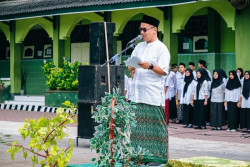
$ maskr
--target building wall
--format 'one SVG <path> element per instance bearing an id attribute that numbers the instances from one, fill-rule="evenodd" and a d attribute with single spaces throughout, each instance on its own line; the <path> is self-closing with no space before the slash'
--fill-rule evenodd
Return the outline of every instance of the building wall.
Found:
<path id="1" fill-rule="evenodd" d="M 235 30 L 232 30 L 232 28 L 228 28 L 224 20 L 222 19 L 221 18 L 220 33 L 220 47 L 221 45 L 220 52 L 223 53 L 234 53 L 235 51 Z"/>
<path id="2" fill-rule="evenodd" d="M 27 95 L 43 95 L 45 94 L 45 90 L 48 89 L 46 85 L 45 84 L 46 80 L 42 73 L 41 68 L 44 65 L 43 60 L 22 60 L 22 77 L 25 77 L 25 83 L 23 83 L 22 88 L 25 92 Z"/>
<path id="3" fill-rule="evenodd" d="M 236 21 L 235 19 L 236 25 L 235 40 L 235 44 L 236 52 L 235 50 L 236 56 L 236 66 L 237 68 L 240 67 L 244 69 L 244 71 L 246 70 L 250 70 L 250 65 L 249 67 L 250 61 L 250 19 L 250 7 L 248 4 L 248 7 L 240 11 L 236 16 Z"/>

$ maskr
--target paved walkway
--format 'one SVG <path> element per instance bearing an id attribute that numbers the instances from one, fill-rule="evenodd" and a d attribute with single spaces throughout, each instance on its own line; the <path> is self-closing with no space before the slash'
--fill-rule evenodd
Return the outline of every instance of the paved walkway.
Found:
<path id="1" fill-rule="evenodd" d="M 242 131 L 234 132 L 227 132 L 226 130 L 218 131 L 212 131 L 210 126 L 205 130 L 197 130 L 192 128 L 190 129 L 183 128 L 183 125 L 177 124 L 169 124 L 169 158 L 171 159 L 192 157 L 203 156 L 210 156 L 237 160 L 250 161 L 250 134 L 243 133 Z M 8 148 L 5 143 L 10 143 L 15 140 L 20 141 L 25 145 L 28 142 L 23 141 L 19 135 L 18 130 L 23 124 L 24 118 L 33 119 L 38 119 L 43 116 L 50 116 L 52 117 L 56 114 L 50 113 L 34 112 L 26 111 L 0 110 L 0 166 L 8 167 L 13 166 L 24 167 L 32 165 L 29 159 L 25 161 L 20 154 L 15 156 L 16 160 L 12 163 L 10 156 L 5 153 Z M 71 164 L 89 163 L 92 158 L 97 156 L 97 154 L 89 149 L 90 145 L 89 140 L 85 139 L 79 139 L 79 147 L 74 147 L 73 155 L 71 160 Z M 77 125 L 70 125 L 66 131 L 70 136 L 70 138 L 75 139 L 77 135 Z M 68 139 L 64 139 L 61 145 L 66 147 L 67 145 Z"/>

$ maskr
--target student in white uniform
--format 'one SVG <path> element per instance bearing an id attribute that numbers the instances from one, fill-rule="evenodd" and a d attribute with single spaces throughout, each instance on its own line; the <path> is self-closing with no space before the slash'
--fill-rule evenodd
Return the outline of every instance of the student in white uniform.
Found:
<path id="1" fill-rule="evenodd" d="M 192 71 L 194 79 L 195 80 L 197 80 L 195 68 L 195 63 L 193 62 L 189 62 L 189 67 Z"/>
<path id="2" fill-rule="evenodd" d="M 244 75 L 244 72 L 242 68 L 237 68 L 237 70 L 236 71 L 240 81 L 241 85 L 243 84 L 244 77 L 243 73 Z"/>
<path id="3" fill-rule="evenodd" d="M 176 88 L 177 83 L 176 74 L 178 68 L 177 64 L 173 64 L 172 67 L 172 72 L 171 70 L 166 80 L 165 85 L 165 112 L 167 124 L 169 123 L 169 119 L 171 119 L 174 123 L 177 116 L 176 100 L 175 98 L 177 86 Z"/>
<path id="4" fill-rule="evenodd" d="M 197 81 L 195 84 L 195 85 L 192 97 L 192 102 L 194 105 L 194 111 L 193 120 L 193 124 L 196 125 L 195 129 L 206 129 L 206 115 L 207 110 L 206 108 L 208 104 L 209 93 L 208 84 L 208 76 L 206 70 L 202 68 L 201 68 L 197 70 Z"/>
<path id="5" fill-rule="evenodd" d="M 207 72 L 210 79 L 211 80 L 212 80 L 212 76 L 210 72 L 207 68 L 207 66 L 206 61 L 202 60 L 199 60 L 198 68 L 199 67 L 200 68 L 204 68 Z"/>
<path id="6" fill-rule="evenodd" d="M 195 83 L 194 76 L 193 78 L 193 73 L 192 69 L 188 68 L 185 73 L 185 77 L 183 86 L 183 90 L 181 95 L 180 104 L 184 105 L 183 106 L 183 124 L 185 124 L 184 128 L 191 128 L 193 127 L 192 123 L 193 115 L 193 107 L 191 103 L 192 99 L 192 95 Z"/>
<path id="7" fill-rule="evenodd" d="M 237 114 L 238 110 L 237 108 L 237 104 L 240 100 L 241 89 L 241 85 L 235 70 L 233 70 L 229 72 L 229 79 L 226 86 L 225 95 L 225 99 L 224 106 L 227 107 L 228 130 L 227 131 L 235 132 L 239 126 L 239 123 Z"/>
<path id="8" fill-rule="evenodd" d="M 211 95 L 210 114 L 212 130 L 222 130 L 222 126 L 225 125 L 225 119 L 224 106 L 225 92 L 225 88 L 226 86 L 223 81 L 222 71 L 219 69 L 215 69 L 213 72 L 213 80 L 211 86 L 211 91 L 210 89 Z"/>
<path id="9" fill-rule="evenodd" d="M 246 128 L 246 131 L 244 132 L 250 133 L 250 96 L 249 98 L 250 94 L 250 71 L 246 71 L 244 75 L 244 80 L 243 85 L 242 92 L 241 96 L 240 101 L 238 104 L 238 107 L 241 107 L 240 120 L 240 127 L 241 129 Z"/>
<path id="10" fill-rule="evenodd" d="M 126 93 L 125 98 L 126 96 L 126 101 L 129 101 L 130 102 L 132 98 L 132 94 L 131 90 L 133 89 L 131 89 L 133 77 L 134 77 L 134 71 L 130 71 L 130 76 L 132 77 L 127 79 Z"/>
<path id="11" fill-rule="evenodd" d="M 183 107 L 181 103 L 180 105 L 180 100 L 183 89 L 182 89 L 184 82 L 185 75 L 186 65 L 184 63 L 180 63 L 179 66 L 179 73 L 178 71 L 176 75 L 177 79 L 177 91 L 178 103 L 177 118 L 180 121 L 177 123 L 182 123 L 183 111 Z"/>
<path id="12" fill-rule="evenodd" d="M 227 80 L 228 78 L 226 72 L 222 69 L 220 69 L 222 74 L 224 84 L 227 85 Z"/>
<path id="13" fill-rule="evenodd" d="M 198 67 L 201 68 L 205 69 L 207 72 L 209 79 L 210 77 L 210 82 L 208 79 L 208 89 L 210 90 L 212 78 L 212 76 L 210 72 L 207 68 L 207 64 L 205 63 L 208 63 L 204 60 L 199 60 L 199 62 Z M 207 111 L 206 114 L 207 112 L 206 121 L 207 121 L 207 125 L 210 125 L 210 97 L 208 100 L 208 105 L 206 107 Z"/>
<path id="14" fill-rule="evenodd" d="M 125 73 L 124 78 L 124 95 L 125 97 L 127 93 L 128 79 L 129 79 Z"/>

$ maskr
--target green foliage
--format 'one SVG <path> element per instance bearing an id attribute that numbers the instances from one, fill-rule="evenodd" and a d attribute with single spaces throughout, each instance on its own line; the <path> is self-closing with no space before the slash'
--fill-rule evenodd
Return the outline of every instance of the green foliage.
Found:
<path id="1" fill-rule="evenodd" d="M 97 112 L 94 112 L 92 118 L 99 124 L 95 128 L 94 138 L 91 139 L 91 148 L 96 150 L 96 152 L 101 156 L 97 159 L 95 158 L 91 160 L 97 165 L 102 166 L 108 167 L 106 166 L 114 166 L 117 161 L 123 165 L 121 166 L 134 166 L 132 167 L 141 166 L 145 166 L 138 163 L 140 159 L 140 156 L 147 157 L 149 154 L 149 152 L 139 146 L 136 150 L 132 146 L 130 140 L 131 128 L 136 126 L 135 114 L 132 110 L 136 107 L 125 101 L 125 97 L 119 95 L 119 89 L 113 89 L 113 94 L 106 93 L 106 96 L 102 100 L 102 105 L 97 105 Z M 110 125 L 111 115 L 114 120 L 114 136 L 113 140 L 110 140 Z M 111 106 L 113 97 L 115 97 L 115 106 L 112 108 Z M 113 158 L 114 162 L 110 161 L 112 160 L 111 151 L 111 146 L 113 149 Z M 110 115 L 112 110 L 115 114 Z M 132 161 L 128 161 L 131 157 Z"/>
<path id="2" fill-rule="evenodd" d="M 71 139 L 69 139 L 69 145 L 66 149 L 62 149 L 58 146 L 58 142 L 60 142 L 64 137 L 68 136 L 63 130 L 66 126 L 64 125 L 72 123 L 77 123 L 76 116 L 76 110 L 75 106 L 68 101 L 63 103 L 68 109 L 69 107 L 71 112 L 67 113 L 63 110 L 67 108 L 58 108 L 56 112 L 56 116 L 53 118 L 47 118 L 43 117 L 38 120 L 32 118 L 29 122 L 27 118 L 22 126 L 19 130 L 21 136 L 25 141 L 29 136 L 30 140 L 28 146 L 19 145 L 17 141 L 14 141 L 11 146 L 7 151 L 11 156 L 12 160 L 14 161 L 15 154 L 22 150 L 25 160 L 28 156 L 28 152 L 30 152 L 34 155 L 31 158 L 33 165 L 40 163 L 42 167 L 63 167 L 67 165 L 71 158 L 73 150 L 73 145 Z M 39 156 L 44 158 L 44 160 L 38 161 Z"/>
<path id="3" fill-rule="evenodd" d="M 53 62 L 45 62 L 43 67 L 42 68 L 43 75 L 46 77 L 47 81 L 46 80 L 46 85 L 52 90 L 77 90 L 78 88 L 78 66 L 82 64 L 76 61 L 73 63 L 69 63 L 68 61 L 64 60 L 62 68 L 56 68 L 56 67 Z"/>

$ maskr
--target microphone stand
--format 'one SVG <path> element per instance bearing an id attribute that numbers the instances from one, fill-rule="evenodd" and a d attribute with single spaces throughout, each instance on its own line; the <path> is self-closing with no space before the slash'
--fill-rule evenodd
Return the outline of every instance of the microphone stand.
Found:
<path id="1" fill-rule="evenodd" d="M 114 56 L 108 61 L 101 65 L 100 67 L 102 67 L 108 64 L 109 63 L 111 63 L 121 55 L 128 50 L 135 47 L 135 42 L 132 43 L 126 48 L 122 51 Z"/>

